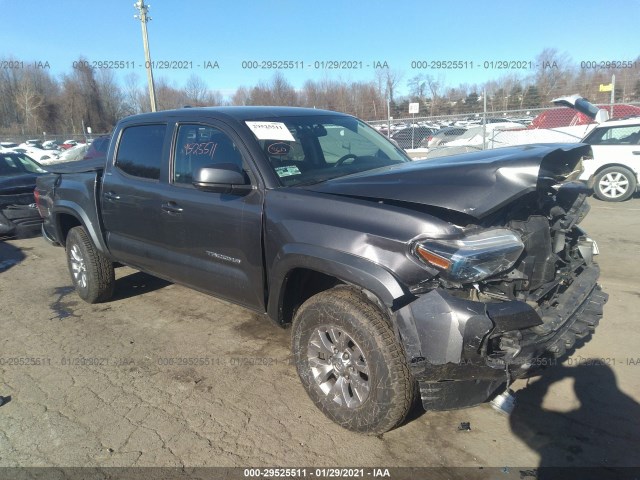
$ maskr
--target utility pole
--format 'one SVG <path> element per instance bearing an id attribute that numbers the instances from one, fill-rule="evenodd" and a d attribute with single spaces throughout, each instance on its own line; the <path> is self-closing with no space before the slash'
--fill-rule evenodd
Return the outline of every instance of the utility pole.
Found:
<path id="1" fill-rule="evenodd" d="M 487 114 L 487 107 L 486 90 L 483 90 L 483 116 L 482 120 L 483 134 L 483 150 L 485 150 L 487 145 L 486 139 L 487 128 L 487 124 L 486 120 Z"/>
<path id="2" fill-rule="evenodd" d="M 145 55 L 145 66 L 147 71 L 147 75 L 151 110 L 154 113 L 157 109 L 156 104 L 154 84 L 150 54 L 148 41 L 147 24 L 151 19 L 147 14 L 150 5 L 145 5 L 144 0 L 138 0 L 133 6 L 139 11 L 139 15 L 134 15 L 134 18 L 138 18 L 140 20 L 142 29 L 143 44 Z"/>
<path id="3" fill-rule="evenodd" d="M 615 74 L 613 74 L 612 77 L 611 85 L 612 85 L 610 101 L 610 118 L 614 118 L 614 113 L 615 93 L 615 80 L 616 82 Z"/>

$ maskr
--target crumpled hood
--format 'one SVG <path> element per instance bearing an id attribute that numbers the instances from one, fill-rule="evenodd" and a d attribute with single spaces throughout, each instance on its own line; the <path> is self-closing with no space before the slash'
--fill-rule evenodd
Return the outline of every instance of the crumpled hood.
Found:
<path id="1" fill-rule="evenodd" d="M 581 158 L 591 154 L 590 146 L 583 144 L 537 144 L 515 147 L 494 149 L 430 160 L 422 160 L 364 172 L 331 180 L 304 188 L 322 193 L 380 200 L 400 201 L 442 208 L 466 214 L 479 219 L 499 209 L 541 186 L 547 186 L 562 182 L 573 172 Z"/>

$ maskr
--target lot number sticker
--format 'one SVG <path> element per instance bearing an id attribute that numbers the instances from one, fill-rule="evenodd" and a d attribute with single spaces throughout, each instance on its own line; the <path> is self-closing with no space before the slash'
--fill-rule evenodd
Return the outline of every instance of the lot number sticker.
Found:
<path id="1" fill-rule="evenodd" d="M 259 140 L 271 140 L 294 141 L 295 140 L 289 130 L 283 122 L 271 122 L 245 121 L 247 125 Z"/>

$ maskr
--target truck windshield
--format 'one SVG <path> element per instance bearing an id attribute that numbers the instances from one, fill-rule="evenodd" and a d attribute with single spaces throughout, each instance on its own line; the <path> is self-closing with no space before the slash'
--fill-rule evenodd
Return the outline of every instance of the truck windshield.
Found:
<path id="1" fill-rule="evenodd" d="M 291 116 L 245 122 L 256 138 L 270 166 L 283 186 L 307 185 L 359 172 L 410 161 L 404 153 L 376 131 L 361 121 L 353 117 L 337 116 Z"/>

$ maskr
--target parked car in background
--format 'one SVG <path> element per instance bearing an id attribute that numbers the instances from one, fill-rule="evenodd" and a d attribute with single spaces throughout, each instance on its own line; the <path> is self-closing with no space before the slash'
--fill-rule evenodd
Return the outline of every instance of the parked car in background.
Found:
<path id="1" fill-rule="evenodd" d="M 593 152 L 593 159 L 583 161 L 584 171 L 580 178 L 593 188 L 595 194 L 600 200 L 615 202 L 625 201 L 637 191 L 640 171 L 640 116 L 622 120 L 611 120 L 601 124 L 593 130 L 582 141 L 591 145 Z"/>
<path id="2" fill-rule="evenodd" d="M 500 133 L 504 131 L 523 130 L 524 128 L 521 124 L 514 122 L 503 122 L 501 123 L 491 123 L 484 126 L 472 126 L 464 132 L 448 141 L 447 143 L 431 148 L 427 154 L 427 158 L 431 158 L 475 151 L 485 148 L 490 149 L 507 146 L 509 145 L 498 140 Z"/>
<path id="3" fill-rule="evenodd" d="M 89 144 L 81 143 L 63 151 L 60 155 L 56 162 L 66 162 L 75 161 L 83 159 L 89 148 Z"/>
<path id="4" fill-rule="evenodd" d="M 432 135 L 427 137 L 421 142 L 420 147 L 427 148 L 443 145 L 453 140 L 454 140 L 467 131 L 467 128 L 461 127 L 446 127 L 439 130 Z"/>
<path id="5" fill-rule="evenodd" d="M 59 146 L 64 150 L 66 150 L 76 145 L 81 142 L 79 142 L 75 140 L 69 139 L 70 140 L 66 140 Z"/>
<path id="6" fill-rule="evenodd" d="M 24 143 L 24 145 L 41 149 L 43 149 L 43 145 L 41 140 L 37 139 L 29 139 L 31 140 L 26 140 Z"/>
<path id="7" fill-rule="evenodd" d="M 541 114 L 526 128 L 519 124 L 511 122 L 521 127 L 514 129 L 506 129 L 502 128 L 491 136 L 490 148 L 495 148 L 512 145 L 523 145 L 535 143 L 578 143 L 599 124 L 609 119 L 609 111 L 592 104 L 577 94 L 557 98 L 551 101 L 554 105 L 569 108 L 553 109 L 547 110 Z M 555 118 L 559 116 L 563 118 Z"/>
<path id="8" fill-rule="evenodd" d="M 35 204 L 34 191 L 36 184 L 36 178 L 47 173 L 45 169 L 26 155 L 16 152 L 5 151 L 0 153 L 0 237 L 19 236 L 36 233 L 39 231 L 42 221 Z"/>
<path id="9" fill-rule="evenodd" d="M 13 149 L 15 151 L 19 153 L 25 154 L 38 162 L 45 163 L 57 160 L 59 155 L 57 151 L 43 149 L 25 144 L 21 144 Z"/>
<path id="10" fill-rule="evenodd" d="M 90 144 L 89 147 L 84 156 L 83 159 L 92 159 L 99 158 L 107 156 L 106 155 L 111 137 L 107 135 L 95 138 Z"/>
<path id="11" fill-rule="evenodd" d="M 631 105 L 621 104 L 614 105 L 612 109 L 610 105 L 594 105 L 594 109 L 590 109 L 593 113 L 593 115 L 583 109 L 577 108 L 579 100 L 585 100 L 576 95 L 553 100 L 556 105 L 564 105 L 563 107 L 549 109 L 542 112 L 533 119 L 529 128 L 534 129 L 546 129 L 585 125 L 599 122 L 595 115 L 599 110 L 603 110 L 607 112 L 609 118 L 614 119 L 619 119 L 633 115 L 635 116 L 640 115 L 640 107 Z M 573 102 L 568 99 L 574 99 Z"/>
<path id="12" fill-rule="evenodd" d="M 409 149 L 418 147 L 425 138 L 434 134 L 437 130 L 436 128 L 421 126 L 414 127 L 410 127 L 404 128 L 392 134 L 391 137 L 397 144 L 400 148 Z"/>
<path id="13" fill-rule="evenodd" d="M 489 117 L 485 119 L 484 120 L 484 124 L 489 124 L 511 122 L 511 120 L 506 118 L 498 118 Z M 483 124 L 483 120 L 480 116 L 480 118 L 476 118 L 467 122 L 467 126 L 471 127 L 472 126 L 478 126 Z"/>
<path id="14" fill-rule="evenodd" d="M 42 143 L 42 148 L 46 150 L 59 150 L 61 149 L 60 145 L 62 143 L 56 140 L 49 140 Z"/>

